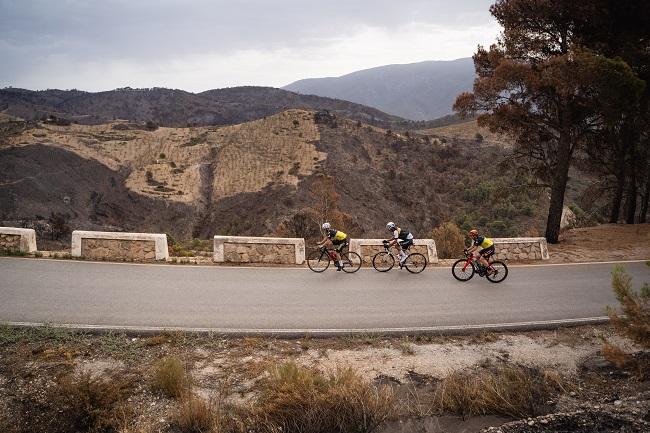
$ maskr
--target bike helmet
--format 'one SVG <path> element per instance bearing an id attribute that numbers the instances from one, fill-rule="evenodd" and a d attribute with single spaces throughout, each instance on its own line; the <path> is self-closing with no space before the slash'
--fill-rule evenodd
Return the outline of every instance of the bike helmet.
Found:
<path id="1" fill-rule="evenodd" d="M 389 222 L 386 224 L 386 228 L 389 230 L 395 230 L 396 228 L 396 224 L 393 222 Z"/>
<path id="2" fill-rule="evenodd" d="M 469 231 L 469 236 L 473 238 L 478 236 L 478 231 L 475 229 L 473 229 Z"/>
<path id="3" fill-rule="evenodd" d="M 329 230 L 331 227 L 330 223 L 326 222 L 322 224 L 322 229 L 325 230 Z"/>

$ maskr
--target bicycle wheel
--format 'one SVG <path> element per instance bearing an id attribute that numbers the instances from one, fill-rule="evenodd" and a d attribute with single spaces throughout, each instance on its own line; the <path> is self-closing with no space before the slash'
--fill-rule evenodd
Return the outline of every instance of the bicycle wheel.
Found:
<path id="1" fill-rule="evenodd" d="M 343 265 L 342 270 L 348 273 L 353 273 L 359 270 L 361 266 L 361 257 L 357 253 L 353 252 L 347 252 L 345 253 L 341 253 L 341 260 Z"/>
<path id="2" fill-rule="evenodd" d="M 505 263 L 498 261 L 494 261 L 491 265 L 494 271 L 491 275 L 486 275 L 486 277 L 489 281 L 493 283 L 499 283 L 503 281 L 507 277 L 508 273 L 508 269 Z"/>
<path id="3" fill-rule="evenodd" d="M 328 267 L 330 263 L 330 258 L 326 252 L 316 251 L 312 251 L 307 258 L 307 264 L 310 269 L 315 272 L 319 273 L 325 271 Z"/>
<path id="4" fill-rule="evenodd" d="M 467 261 L 466 259 L 459 259 L 453 264 L 452 269 L 452 274 L 457 280 L 462 281 L 466 281 L 470 280 L 473 276 L 475 272 L 474 265 L 470 263 L 464 271 L 463 269 Z"/>
<path id="5" fill-rule="evenodd" d="M 395 264 L 395 260 L 393 256 L 385 251 L 379 251 L 373 258 L 372 262 L 373 266 L 377 271 L 382 272 L 386 272 L 393 268 Z"/>
<path id="6" fill-rule="evenodd" d="M 418 253 L 414 253 L 409 255 L 406 259 L 404 263 L 404 267 L 411 273 L 417 274 L 421 272 L 425 269 L 427 265 L 427 261 L 424 255 Z"/>

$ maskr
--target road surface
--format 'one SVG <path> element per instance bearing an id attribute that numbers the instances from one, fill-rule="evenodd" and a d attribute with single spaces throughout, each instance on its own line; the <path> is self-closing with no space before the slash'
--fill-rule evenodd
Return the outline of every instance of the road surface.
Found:
<path id="1" fill-rule="evenodd" d="M 613 264 L 511 266 L 509 276 L 503 283 L 493 284 L 477 276 L 465 283 L 456 281 L 448 268 L 433 268 L 415 276 L 396 268 L 385 274 L 366 268 L 352 275 L 329 270 L 319 275 L 304 268 L 242 268 L 211 266 L 146 265 L 10 258 L 0 258 L 0 322 L 19 322 L 133 327 L 138 328 L 215 328 L 221 330 L 311 331 L 336 330 L 374 331 L 389 328 L 424 328 L 562 320 L 603 316 L 605 306 L 617 304 L 610 285 Z M 623 265 L 633 277 L 635 288 L 650 280 L 650 268 L 642 262 L 628 262 Z"/>

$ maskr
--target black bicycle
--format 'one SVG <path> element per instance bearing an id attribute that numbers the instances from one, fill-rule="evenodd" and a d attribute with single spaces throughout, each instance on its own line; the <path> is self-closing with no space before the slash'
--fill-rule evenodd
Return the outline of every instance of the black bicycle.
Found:
<path id="1" fill-rule="evenodd" d="M 386 272 L 393 268 L 397 260 L 399 264 L 400 268 L 405 268 L 411 273 L 417 274 L 423 271 L 427 265 L 427 260 L 425 256 L 419 253 L 414 253 L 408 254 L 404 261 L 400 262 L 395 257 L 389 241 L 383 240 L 384 251 L 377 252 L 372 260 L 373 267 L 380 272 Z"/>
<path id="2" fill-rule="evenodd" d="M 329 266 L 332 261 L 336 261 L 336 255 L 334 250 L 330 250 L 323 246 L 317 250 L 310 253 L 307 257 L 307 265 L 312 271 L 320 273 L 325 271 Z M 353 273 L 359 270 L 361 266 L 361 258 L 357 253 L 348 251 L 346 252 L 339 252 L 342 265 L 342 270 L 347 273 Z"/>
<path id="3" fill-rule="evenodd" d="M 467 281 L 473 277 L 475 273 L 493 283 L 500 283 L 507 277 L 508 273 L 507 265 L 501 261 L 495 261 L 489 262 L 489 266 L 487 267 L 479 263 L 478 258 L 472 253 L 465 251 L 465 258 L 457 260 L 452 267 L 452 274 L 458 281 Z"/>

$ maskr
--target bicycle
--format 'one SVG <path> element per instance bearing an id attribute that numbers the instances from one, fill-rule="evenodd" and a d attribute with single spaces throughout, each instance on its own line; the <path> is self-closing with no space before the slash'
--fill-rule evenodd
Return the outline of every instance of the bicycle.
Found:
<path id="1" fill-rule="evenodd" d="M 384 251 L 377 252 L 372 260 L 373 267 L 380 272 L 386 272 L 394 267 L 396 260 L 390 245 L 389 241 L 383 240 Z M 425 256 L 419 253 L 412 253 L 407 256 L 403 262 L 398 261 L 400 268 L 406 268 L 411 273 L 417 274 L 423 271 L 427 265 L 427 261 Z"/>
<path id="2" fill-rule="evenodd" d="M 500 283 L 507 277 L 508 273 L 507 265 L 501 261 L 488 262 L 490 266 L 486 267 L 478 262 L 478 258 L 472 253 L 464 252 L 466 258 L 457 260 L 452 267 L 452 274 L 458 281 L 468 281 L 477 273 L 480 277 L 484 277 L 489 281 L 493 283 Z"/>
<path id="3" fill-rule="evenodd" d="M 307 257 L 307 266 L 313 271 L 318 273 L 323 272 L 328 268 L 331 262 L 337 260 L 336 255 L 334 250 L 330 250 L 323 246 L 317 250 L 310 253 Z M 347 273 L 353 273 L 359 270 L 361 266 L 361 258 L 357 253 L 348 251 L 346 252 L 339 252 L 342 265 L 342 270 Z"/>

